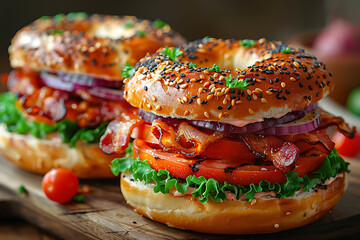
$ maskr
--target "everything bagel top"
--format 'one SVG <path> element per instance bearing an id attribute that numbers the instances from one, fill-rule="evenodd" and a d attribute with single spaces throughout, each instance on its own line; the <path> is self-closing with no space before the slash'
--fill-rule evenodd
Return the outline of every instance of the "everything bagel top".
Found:
<path id="1" fill-rule="evenodd" d="M 9 48 L 10 62 L 12 67 L 36 71 L 51 71 L 56 72 L 61 71 L 78 74 L 85 74 L 100 77 L 109 80 L 113 80 L 122 79 L 121 71 L 126 62 L 133 65 L 148 52 L 154 52 L 159 48 L 166 45 L 171 46 L 176 46 L 186 41 L 177 33 L 172 30 L 170 26 L 158 20 L 154 22 L 138 19 L 132 16 L 126 16 L 122 17 L 103 15 L 88 15 L 84 13 L 70 13 L 66 15 L 62 14 L 51 17 L 42 17 L 17 32 Z"/>
<path id="2" fill-rule="evenodd" d="M 237 126 L 243 126 L 249 123 L 260 121 L 265 118 L 280 117 L 291 111 L 298 110 L 318 101 L 328 94 L 334 88 L 331 79 L 332 74 L 326 70 L 326 66 L 312 55 L 301 49 L 296 49 L 281 42 L 273 42 L 262 39 L 257 41 L 251 40 L 226 40 L 210 38 L 205 38 L 183 46 L 179 49 L 175 48 L 159 49 L 155 54 L 145 57 L 138 62 L 135 76 L 125 80 L 124 97 L 128 102 L 134 106 L 159 115 L 196 120 L 227 122 Z"/>

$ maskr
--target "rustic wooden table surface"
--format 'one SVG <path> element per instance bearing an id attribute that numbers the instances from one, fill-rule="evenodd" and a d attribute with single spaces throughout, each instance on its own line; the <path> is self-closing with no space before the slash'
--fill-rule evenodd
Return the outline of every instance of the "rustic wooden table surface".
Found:
<path id="1" fill-rule="evenodd" d="M 56 239 L 54 235 L 64 239 L 142 239 L 146 238 L 159 239 L 251 239 L 255 236 L 227 236 L 203 234 L 173 229 L 145 218 L 137 214 L 128 206 L 120 193 L 118 179 L 110 180 L 97 180 L 83 181 L 91 186 L 93 191 L 85 197 L 87 202 L 83 204 L 70 203 L 62 205 L 52 202 L 45 197 L 41 188 L 41 176 L 23 171 L 0 157 L 0 240 L 5 239 Z M 349 237 L 357 238 L 360 233 L 360 161 L 356 159 L 347 159 L 351 164 L 351 172 L 348 176 L 349 184 L 347 191 L 335 208 L 323 218 L 312 224 L 301 228 L 269 235 L 257 235 L 256 238 L 265 239 L 286 239 L 290 236 L 297 239 L 311 238 L 322 239 Z M 29 193 L 25 194 L 18 194 L 19 185 L 24 185 Z M 37 227 L 35 228 L 28 224 L 24 220 Z"/>

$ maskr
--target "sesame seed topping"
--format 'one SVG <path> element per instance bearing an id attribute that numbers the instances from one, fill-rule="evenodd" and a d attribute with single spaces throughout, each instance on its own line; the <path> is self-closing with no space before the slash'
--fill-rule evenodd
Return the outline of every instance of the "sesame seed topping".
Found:
<path id="1" fill-rule="evenodd" d="M 274 224 L 274 228 L 277 228 L 275 229 L 279 228 L 279 224 Z"/>
<path id="2" fill-rule="evenodd" d="M 293 77 L 290 77 L 290 81 L 295 81 L 297 80 Z"/>
<path id="3" fill-rule="evenodd" d="M 281 82 L 281 85 L 284 89 L 286 85 L 285 82 Z"/>
<path id="4" fill-rule="evenodd" d="M 249 110 L 249 114 L 253 115 L 254 113 L 254 111 L 253 110 L 249 108 L 248 112 Z"/>
<path id="5" fill-rule="evenodd" d="M 208 118 L 210 117 L 208 112 L 204 112 L 204 116 Z"/>
<path id="6" fill-rule="evenodd" d="M 267 100 L 265 98 L 261 98 L 261 102 L 263 103 L 267 103 Z"/>

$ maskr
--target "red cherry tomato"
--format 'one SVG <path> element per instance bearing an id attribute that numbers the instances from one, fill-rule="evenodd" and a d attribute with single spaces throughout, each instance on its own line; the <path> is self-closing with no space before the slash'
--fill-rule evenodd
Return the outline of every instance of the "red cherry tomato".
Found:
<path id="1" fill-rule="evenodd" d="M 332 139 L 335 143 L 335 147 L 341 155 L 349 157 L 356 157 L 360 152 L 360 137 L 358 133 L 356 133 L 354 138 L 353 139 L 349 139 L 339 132 L 336 132 L 332 137 Z"/>
<path id="2" fill-rule="evenodd" d="M 65 203 L 71 200 L 73 196 L 75 196 L 78 190 L 79 182 L 77 176 L 71 171 L 67 169 L 61 168 L 57 168 L 51 170 L 43 176 L 42 185 L 43 191 L 50 200 L 60 203 Z"/>

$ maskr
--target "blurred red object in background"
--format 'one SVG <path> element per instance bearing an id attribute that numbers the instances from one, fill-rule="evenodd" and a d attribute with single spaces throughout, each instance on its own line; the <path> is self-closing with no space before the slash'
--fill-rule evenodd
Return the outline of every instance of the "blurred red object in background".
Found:
<path id="1" fill-rule="evenodd" d="M 335 144 L 335 148 L 338 150 L 339 154 L 347 157 L 351 157 L 354 158 L 358 156 L 360 152 L 360 138 L 359 133 L 356 133 L 354 138 L 353 139 L 349 139 L 339 132 L 337 132 L 331 137 Z"/>

